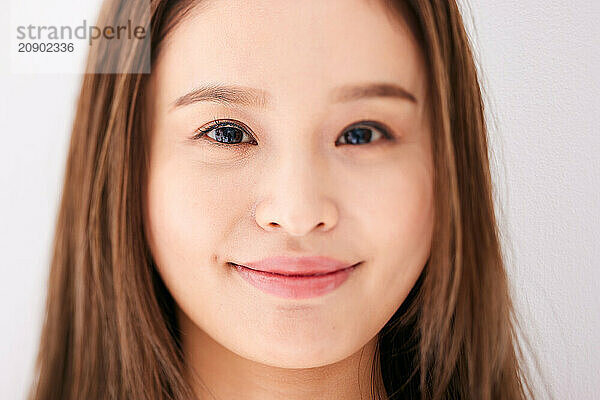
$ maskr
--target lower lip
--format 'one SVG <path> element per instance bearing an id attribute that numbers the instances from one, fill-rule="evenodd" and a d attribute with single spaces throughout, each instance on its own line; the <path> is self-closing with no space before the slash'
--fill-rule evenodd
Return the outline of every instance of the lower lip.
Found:
<path id="1" fill-rule="evenodd" d="M 332 291 L 344 283 L 351 273 L 359 264 L 327 274 L 315 276 L 288 276 L 253 270 L 236 264 L 232 264 L 240 274 L 242 278 L 255 287 L 267 293 L 286 298 L 300 299 L 316 297 Z"/>

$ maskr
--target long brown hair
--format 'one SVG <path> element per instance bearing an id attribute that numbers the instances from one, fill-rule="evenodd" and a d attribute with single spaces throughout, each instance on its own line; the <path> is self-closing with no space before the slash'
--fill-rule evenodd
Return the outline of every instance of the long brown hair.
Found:
<path id="1" fill-rule="evenodd" d="M 143 232 L 142 197 L 148 158 L 144 120 L 144 90 L 150 75 L 141 73 L 84 74 L 73 127 L 55 233 L 44 325 L 30 399 L 193 399 L 193 391 L 184 377 L 184 361 L 174 311 L 174 301 L 158 275 Z M 428 71 L 428 100 L 432 124 L 436 221 L 430 258 L 409 296 L 379 334 L 373 372 L 375 398 L 470 399 L 524 399 L 530 390 L 524 375 L 494 209 L 483 102 L 472 52 L 456 1 L 416 0 L 384 1 L 390 16 L 405 20 L 421 46 Z M 102 42 L 91 48 L 88 58 L 88 72 L 101 65 L 119 65 L 133 70 L 146 59 L 154 60 L 167 33 L 197 4 L 190 0 L 151 0 L 148 18 L 152 42 L 129 41 L 115 49 Z M 105 0 L 97 25 L 109 25 L 142 13 L 145 1 Z M 375 382 L 378 367 L 383 381 Z"/>

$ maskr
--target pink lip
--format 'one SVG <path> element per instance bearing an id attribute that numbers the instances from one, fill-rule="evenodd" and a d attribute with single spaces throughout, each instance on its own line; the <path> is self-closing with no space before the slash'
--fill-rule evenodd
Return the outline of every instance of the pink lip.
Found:
<path id="1" fill-rule="evenodd" d="M 296 257 L 278 256 L 264 259 L 259 261 L 251 262 L 246 262 L 242 265 L 249 268 L 260 271 L 291 275 L 307 275 L 329 273 L 351 266 L 352 265 L 332 258 L 319 256 L 305 257 Z"/>
<path id="2" fill-rule="evenodd" d="M 236 264 L 232 264 L 240 274 L 242 278 L 255 287 L 267 293 L 273 294 L 280 297 L 299 299 L 315 297 L 322 295 L 337 288 L 348 278 L 350 274 L 359 264 L 357 264 L 332 272 L 315 275 L 286 275 L 277 273 L 260 271 L 241 266 Z"/>
<path id="3" fill-rule="evenodd" d="M 276 256 L 253 262 L 247 262 L 243 265 L 233 264 L 244 279 L 254 286 L 266 292 L 282 297 L 299 299 L 319 296 L 336 289 L 344 282 L 359 263 L 353 264 L 346 263 L 332 258 L 319 256 L 300 257 Z"/>

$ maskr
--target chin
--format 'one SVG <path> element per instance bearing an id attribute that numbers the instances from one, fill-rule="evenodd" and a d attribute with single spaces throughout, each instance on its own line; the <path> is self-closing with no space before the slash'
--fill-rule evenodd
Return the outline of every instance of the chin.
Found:
<path id="1" fill-rule="evenodd" d="M 262 364 L 274 367 L 295 369 L 306 368 L 314 368 L 335 363 L 353 355 L 351 350 L 346 351 L 337 344 L 339 346 L 334 346 L 329 344 L 319 343 L 311 342 L 313 343 L 292 343 L 288 345 L 279 345 L 267 344 L 264 351 L 258 353 L 254 352 L 246 357 Z"/>

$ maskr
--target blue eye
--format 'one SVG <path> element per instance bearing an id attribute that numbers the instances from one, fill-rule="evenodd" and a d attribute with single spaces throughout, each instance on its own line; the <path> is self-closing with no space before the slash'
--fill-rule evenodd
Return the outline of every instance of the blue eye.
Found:
<path id="1" fill-rule="evenodd" d="M 192 139 L 198 139 L 203 136 L 207 136 L 212 139 L 213 144 L 222 145 L 245 143 L 257 144 L 255 140 L 249 135 L 244 127 L 234 123 L 226 121 L 217 121 L 205 128 L 199 128 Z M 252 140 L 244 142 L 242 141 L 245 135 L 249 136 Z M 214 137 L 209 135 L 214 131 Z"/>
<path id="2" fill-rule="evenodd" d="M 379 138 L 392 139 L 392 137 L 382 124 L 374 121 L 365 121 L 353 125 L 343 133 L 340 137 L 344 142 L 339 144 L 347 144 L 354 145 L 367 143 L 367 144 L 372 142 Z M 376 139 L 372 139 L 374 135 Z M 336 142 L 337 145 L 340 142 Z"/>
<path id="3" fill-rule="evenodd" d="M 212 144 L 225 146 L 244 143 L 257 144 L 256 140 L 248 133 L 248 129 L 241 125 L 228 121 L 216 120 L 206 128 L 201 128 L 197 129 L 192 139 L 199 139 L 204 136 L 210 137 Z M 383 125 L 374 121 L 364 121 L 351 125 L 340 137 L 343 141 L 337 141 L 336 144 L 353 145 L 364 144 L 368 144 L 382 137 L 386 139 L 392 139 L 393 137 Z M 250 139 L 244 141 L 245 136 Z M 214 136 L 209 135 L 214 132 Z"/>

